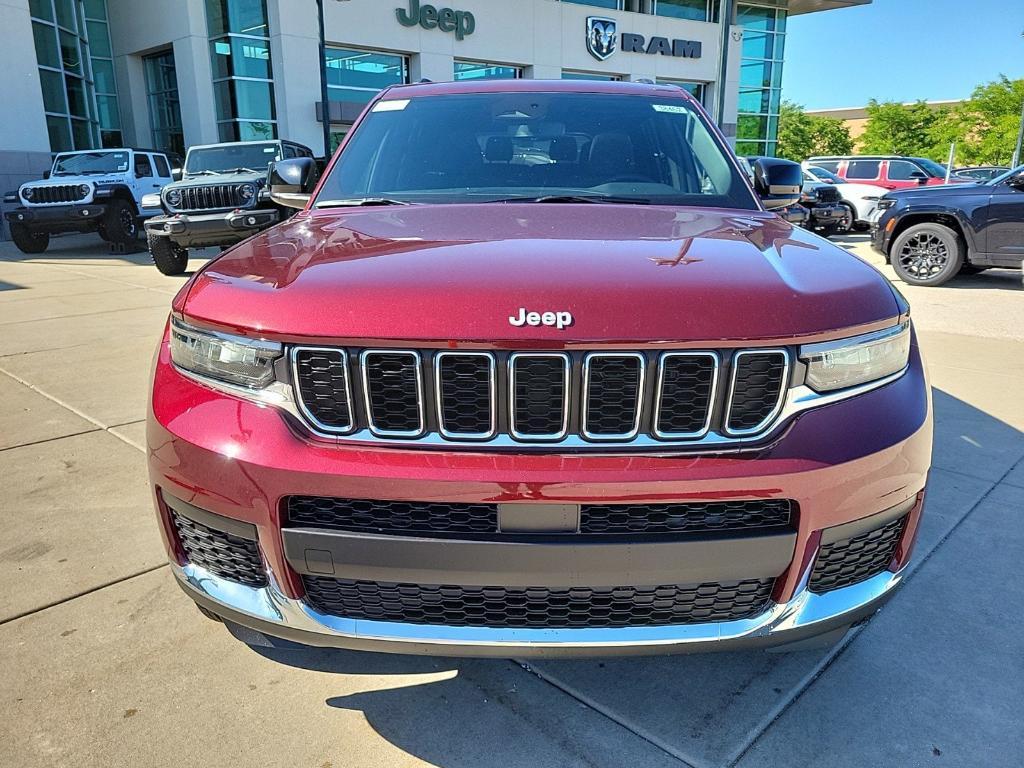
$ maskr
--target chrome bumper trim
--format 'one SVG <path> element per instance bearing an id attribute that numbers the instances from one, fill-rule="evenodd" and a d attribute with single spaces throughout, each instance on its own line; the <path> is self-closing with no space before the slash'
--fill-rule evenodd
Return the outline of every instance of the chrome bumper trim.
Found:
<path id="1" fill-rule="evenodd" d="M 887 571 L 858 584 L 819 595 L 803 588 L 788 604 L 774 604 L 757 618 L 708 624 L 621 628 L 570 628 L 562 629 L 459 627 L 359 620 L 321 614 L 301 601 L 284 596 L 272 578 L 269 587 L 253 588 L 222 579 L 195 565 L 172 564 L 172 570 L 186 592 L 217 615 L 224 609 L 224 618 L 270 635 L 318 646 L 353 647 L 366 650 L 447 655 L 495 655 L 518 656 L 563 654 L 670 653 L 744 645 L 778 645 L 812 636 L 858 620 L 873 612 L 901 582 L 905 569 L 895 573 Z"/>

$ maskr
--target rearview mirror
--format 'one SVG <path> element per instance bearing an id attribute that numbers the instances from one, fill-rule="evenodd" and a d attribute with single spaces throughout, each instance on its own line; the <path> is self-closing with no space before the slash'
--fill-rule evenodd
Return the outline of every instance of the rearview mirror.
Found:
<path id="1" fill-rule="evenodd" d="M 771 210 L 783 208 L 796 203 L 800 200 L 803 178 L 801 166 L 796 162 L 774 158 L 761 157 L 751 161 L 754 187 L 765 208 Z"/>
<path id="2" fill-rule="evenodd" d="M 311 158 L 302 157 L 277 161 L 271 164 L 269 171 L 269 183 L 270 197 L 275 203 L 286 207 L 302 209 L 307 206 L 318 179 L 318 174 L 315 161 Z"/>

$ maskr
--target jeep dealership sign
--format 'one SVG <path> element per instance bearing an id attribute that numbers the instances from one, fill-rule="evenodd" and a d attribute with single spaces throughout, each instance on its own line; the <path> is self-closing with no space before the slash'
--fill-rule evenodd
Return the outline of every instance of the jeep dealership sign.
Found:
<path id="1" fill-rule="evenodd" d="M 599 61 L 607 60 L 619 48 L 626 53 L 637 53 L 649 55 L 662 55 L 683 58 L 700 58 L 702 54 L 702 42 L 654 36 L 648 40 L 642 35 L 630 33 L 622 33 L 620 39 L 617 32 L 617 20 L 605 17 L 591 16 L 586 19 L 586 42 L 588 51 Z"/>
<path id="2" fill-rule="evenodd" d="M 457 40 L 462 40 L 473 33 L 476 28 L 476 21 L 472 12 L 456 10 L 449 8 L 438 8 L 432 5 L 421 5 L 419 0 L 409 0 L 409 8 L 405 9 L 400 7 L 396 9 L 396 16 L 400 24 L 407 27 L 419 25 L 424 29 L 436 29 L 448 33 L 454 33 Z"/>

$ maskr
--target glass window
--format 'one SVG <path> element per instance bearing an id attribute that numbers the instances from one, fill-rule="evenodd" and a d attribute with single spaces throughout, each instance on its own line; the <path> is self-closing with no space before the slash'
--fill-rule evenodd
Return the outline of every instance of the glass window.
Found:
<path id="1" fill-rule="evenodd" d="M 927 173 L 935 177 L 945 177 L 946 173 L 946 166 L 936 162 L 927 158 L 914 157 L 915 163 L 923 169 Z"/>
<path id="2" fill-rule="evenodd" d="M 656 0 L 654 12 L 658 15 L 700 21 L 708 21 L 708 5 L 707 0 Z"/>
<path id="3" fill-rule="evenodd" d="M 276 136 L 276 124 L 265 121 L 246 121 L 239 120 L 231 122 L 220 123 L 218 127 L 220 141 L 227 142 L 239 142 L 258 141 L 272 139 Z"/>
<path id="4" fill-rule="evenodd" d="M 154 146 L 165 151 L 184 154 L 185 148 L 176 75 L 176 70 L 173 50 L 163 52 L 144 58 L 147 86 L 147 95 Z"/>
<path id="5" fill-rule="evenodd" d="M 71 138 L 69 121 L 67 117 L 60 116 L 48 115 L 46 119 L 51 151 L 64 151 L 73 149 Z"/>
<path id="6" fill-rule="evenodd" d="M 773 34 L 745 30 L 742 43 L 742 58 L 763 59 L 782 58 L 773 56 L 775 38 L 777 37 Z"/>
<path id="7" fill-rule="evenodd" d="M 112 55 L 107 24 L 101 21 L 88 21 L 86 24 L 89 42 L 92 50 L 92 55 L 111 59 Z"/>
<path id="8" fill-rule="evenodd" d="M 54 5 L 56 12 L 56 21 L 58 25 L 72 31 L 76 31 L 76 18 L 74 10 L 74 0 L 54 0 Z"/>
<path id="9" fill-rule="evenodd" d="M 270 63 L 269 42 L 245 37 L 231 36 L 211 42 L 211 57 L 214 79 L 231 77 L 231 76 L 267 79 L 271 78 Z"/>
<path id="10" fill-rule="evenodd" d="M 98 142 L 89 120 L 71 118 L 71 125 L 72 138 L 75 150 L 82 150 L 94 148 Z"/>
<path id="11" fill-rule="evenodd" d="M 32 25 L 38 65 L 60 69 L 61 65 L 61 59 L 58 50 L 56 33 L 52 26 L 33 21 Z"/>
<path id="12" fill-rule="evenodd" d="M 80 75 L 82 74 L 82 54 L 79 43 L 79 38 L 75 35 L 61 30 L 59 34 L 61 59 L 65 71 L 74 73 Z"/>
<path id="13" fill-rule="evenodd" d="M 216 83 L 214 87 L 218 120 L 237 119 L 274 120 L 274 107 L 271 86 L 267 81 L 254 81 L 235 79 L 230 79 Z"/>
<path id="14" fill-rule="evenodd" d="M 614 9 L 621 9 L 621 0 L 561 0 L 564 2 L 582 5 Z"/>
<path id="15" fill-rule="evenodd" d="M 276 142 L 241 146 L 218 147 L 214 146 L 194 149 L 189 152 L 186 160 L 185 173 L 194 174 L 205 171 L 222 172 L 242 168 L 261 170 L 266 168 L 271 162 L 282 158 L 282 147 Z"/>
<path id="16" fill-rule="evenodd" d="M 48 70 L 40 69 L 40 75 L 45 112 L 66 113 L 67 109 L 63 79 L 59 73 Z"/>
<path id="17" fill-rule="evenodd" d="M 214 37 L 229 33 L 234 33 L 264 37 L 269 35 L 267 20 L 265 0 L 206 0 L 208 27 L 210 36 Z"/>
<path id="18" fill-rule="evenodd" d="M 693 82 L 659 79 L 656 83 L 667 85 L 674 85 L 685 90 L 693 96 L 699 101 L 703 103 L 706 89 L 706 84 Z"/>
<path id="19" fill-rule="evenodd" d="M 70 75 L 65 75 L 65 85 L 68 101 L 68 111 L 70 115 L 85 118 L 90 117 L 88 108 L 87 95 L 84 81 L 80 78 Z"/>
<path id="20" fill-rule="evenodd" d="M 326 53 L 326 68 L 331 100 L 351 102 L 363 104 L 367 103 L 382 89 L 389 86 L 408 82 L 408 66 L 406 57 L 387 53 L 335 48 L 327 48 Z"/>
<path id="21" fill-rule="evenodd" d="M 142 154 L 136 154 L 134 160 L 134 169 L 136 177 L 143 178 L 152 177 L 153 175 L 152 165 L 148 155 Z"/>
<path id="22" fill-rule="evenodd" d="M 834 175 L 838 170 L 840 161 L 817 161 L 816 166 Z"/>
<path id="23" fill-rule="evenodd" d="M 516 79 L 522 77 L 522 69 L 517 67 L 479 62 L 455 61 L 454 80 L 495 79 Z"/>
<path id="24" fill-rule="evenodd" d="M 52 5 L 50 0 L 29 0 L 30 16 L 48 21 L 53 21 Z"/>
<path id="25" fill-rule="evenodd" d="M 171 178 L 171 170 L 164 155 L 154 155 L 153 158 L 155 163 L 158 176 L 162 178 Z"/>
<path id="26" fill-rule="evenodd" d="M 116 84 L 112 60 L 106 59 L 93 59 L 92 62 L 94 83 L 98 93 L 112 94 L 116 92 Z"/>
<path id="27" fill-rule="evenodd" d="M 618 81 L 620 78 L 616 75 L 607 75 L 591 73 L 563 71 L 561 77 L 564 80 L 602 81 Z"/>
<path id="28" fill-rule="evenodd" d="M 888 179 L 893 180 L 912 180 L 916 178 L 912 173 L 916 172 L 920 175 L 924 172 L 914 164 L 906 161 L 891 160 L 888 166 Z"/>
<path id="29" fill-rule="evenodd" d="M 845 177 L 848 179 L 878 179 L 880 170 L 880 161 L 874 160 L 849 160 Z"/>
<path id="30" fill-rule="evenodd" d="M 102 95 L 96 95 L 97 107 L 97 116 L 100 128 L 110 130 L 119 128 L 119 119 L 117 97 Z"/>
<path id="31" fill-rule="evenodd" d="M 106 15 L 105 0 L 84 0 L 83 2 L 86 18 L 91 19 L 106 20 Z"/>
<path id="32" fill-rule="evenodd" d="M 769 31 L 775 31 L 776 27 L 776 10 L 772 8 L 753 6 L 739 5 L 737 12 L 737 23 L 746 30 Z"/>
<path id="33" fill-rule="evenodd" d="M 613 94 L 531 92 L 520 94 L 462 94 L 433 99 L 411 99 L 400 109 L 371 111 L 350 140 L 321 192 L 318 203 L 340 198 L 375 197 L 438 203 L 482 202 L 557 194 L 591 195 L 597 198 L 624 198 L 654 204 L 693 205 L 753 209 L 757 204 L 713 131 L 689 101 L 669 94 L 659 97 Z"/>
<path id="34" fill-rule="evenodd" d="M 745 29 L 741 52 L 740 90 L 738 106 L 739 116 L 737 127 L 738 138 L 759 141 L 758 148 L 763 154 L 773 156 L 777 135 L 781 96 L 782 61 L 784 45 L 786 9 L 760 6 L 738 5 L 737 22 Z"/>

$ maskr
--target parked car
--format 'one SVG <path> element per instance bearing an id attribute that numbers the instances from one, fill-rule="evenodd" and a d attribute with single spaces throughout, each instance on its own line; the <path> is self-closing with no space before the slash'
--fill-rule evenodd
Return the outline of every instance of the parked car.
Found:
<path id="1" fill-rule="evenodd" d="M 846 211 L 838 230 L 844 232 L 854 229 L 869 230 L 872 217 L 875 212 L 877 201 L 889 190 L 876 185 L 850 182 L 825 169 L 805 161 L 802 165 L 805 175 L 805 179 L 833 185 L 837 187 Z"/>
<path id="2" fill-rule="evenodd" d="M 843 231 L 840 225 L 847 210 L 841 206 L 840 194 L 833 185 L 823 184 L 803 174 L 800 201 L 777 212 L 788 221 L 811 231 L 819 232 L 826 237 Z M 762 158 L 757 155 L 739 159 L 752 168 Z"/>
<path id="3" fill-rule="evenodd" d="M 976 166 L 974 167 L 963 167 L 954 169 L 954 175 L 969 181 L 987 181 L 998 176 L 1003 174 L 1011 168 L 1000 166 Z"/>
<path id="4" fill-rule="evenodd" d="M 181 180 L 167 185 L 159 195 L 154 195 L 145 203 L 160 208 L 160 214 L 148 220 L 145 225 L 149 250 L 155 265 L 162 274 L 180 275 L 187 267 L 189 249 L 213 246 L 230 246 L 275 224 L 284 218 L 290 210 L 271 201 L 265 189 L 269 164 L 277 160 L 300 157 L 313 158 L 312 150 L 294 142 L 275 140 L 259 142 L 237 142 L 195 146 L 188 150 Z"/>
<path id="5" fill-rule="evenodd" d="M 808 163 L 826 170 L 848 181 L 864 182 L 888 189 L 894 189 L 945 184 L 946 167 L 927 158 L 873 155 L 852 155 L 850 156 L 816 156 L 807 159 Z M 963 183 L 963 179 L 952 178 L 950 183 Z"/>
<path id="6" fill-rule="evenodd" d="M 879 201 L 880 215 L 873 233 L 873 246 L 884 254 L 902 280 L 915 285 L 934 286 L 943 284 L 958 274 L 969 274 L 993 267 L 1019 268 L 1024 260 L 1024 165 L 986 182 L 903 190 L 890 192 Z"/>
<path id="7" fill-rule="evenodd" d="M 796 202 L 802 181 L 799 164 L 768 158 L 755 161 L 752 185 L 701 105 L 685 91 L 636 82 L 490 81 L 397 85 L 376 94 L 318 186 L 312 158 L 278 160 L 270 171 L 270 197 L 302 211 L 212 260 L 176 298 L 154 364 L 146 442 L 153 496 L 173 575 L 201 609 L 250 644 L 298 643 L 406 653 L 514 657 L 687 652 L 833 641 L 877 609 L 902 581 L 918 530 L 931 456 L 930 398 L 908 305 L 881 274 L 857 257 L 780 219 L 772 212 Z"/>
<path id="8" fill-rule="evenodd" d="M 139 220 L 158 214 L 160 210 L 143 206 L 143 197 L 172 181 L 171 166 L 165 153 L 147 149 L 118 148 L 59 153 L 55 157 L 50 171 L 41 180 L 24 183 L 17 191 L 5 195 L 5 203 L 19 205 L 4 214 L 8 222 L 12 240 L 23 253 L 34 254 L 44 252 L 48 247 L 51 235 L 75 232 L 84 233 L 95 232 L 104 240 L 123 247 L 134 242 L 138 236 Z"/>

